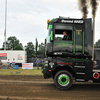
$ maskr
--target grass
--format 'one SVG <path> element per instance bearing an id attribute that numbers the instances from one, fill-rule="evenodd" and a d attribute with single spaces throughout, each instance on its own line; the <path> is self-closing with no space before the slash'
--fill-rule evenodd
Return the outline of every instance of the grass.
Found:
<path id="1" fill-rule="evenodd" d="M 22 67 L 19 67 L 19 69 L 0 69 L 0 75 L 32 75 L 36 76 L 37 75 L 42 76 L 44 74 L 40 72 L 42 71 L 40 67 L 38 71 L 37 68 L 38 67 L 33 67 L 33 69 L 22 69 Z"/>

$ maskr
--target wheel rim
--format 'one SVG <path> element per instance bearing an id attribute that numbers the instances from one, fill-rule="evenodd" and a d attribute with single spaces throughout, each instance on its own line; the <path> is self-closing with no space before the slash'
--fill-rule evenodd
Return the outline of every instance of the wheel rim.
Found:
<path id="1" fill-rule="evenodd" d="M 68 85 L 70 81 L 69 76 L 65 74 L 62 74 L 58 76 L 58 83 L 62 86 L 67 86 Z"/>

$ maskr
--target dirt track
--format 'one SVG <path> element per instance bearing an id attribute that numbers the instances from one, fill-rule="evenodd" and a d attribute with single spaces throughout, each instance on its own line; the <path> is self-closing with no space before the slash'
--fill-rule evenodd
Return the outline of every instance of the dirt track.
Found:
<path id="1" fill-rule="evenodd" d="M 74 82 L 72 86 L 69 90 L 65 91 L 62 91 L 56 88 L 52 79 L 43 79 L 43 77 L 41 76 L 0 76 L 0 100 L 100 100 L 100 82 L 99 84 L 97 83 L 87 82 L 89 83 L 76 83 Z"/>

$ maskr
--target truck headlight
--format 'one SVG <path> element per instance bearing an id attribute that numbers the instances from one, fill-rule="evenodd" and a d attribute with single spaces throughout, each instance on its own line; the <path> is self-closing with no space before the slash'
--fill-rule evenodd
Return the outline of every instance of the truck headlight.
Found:
<path id="1" fill-rule="evenodd" d="M 48 66 L 48 64 L 45 64 L 45 66 Z"/>
<path id="2" fill-rule="evenodd" d="M 48 63 L 48 61 L 45 61 L 45 63 Z"/>

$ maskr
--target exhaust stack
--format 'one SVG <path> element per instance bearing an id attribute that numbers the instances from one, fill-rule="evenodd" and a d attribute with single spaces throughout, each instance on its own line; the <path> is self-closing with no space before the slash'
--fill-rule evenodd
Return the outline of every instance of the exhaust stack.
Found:
<path id="1" fill-rule="evenodd" d="M 94 60 L 94 45 L 95 33 L 95 18 L 93 18 L 93 51 L 92 56 L 92 60 Z"/>
<path id="2" fill-rule="evenodd" d="M 97 6 L 100 4 L 96 1 L 98 0 L 91 0 L 90 3 L 92 9 L 92 13 L 93 23 L 93 49 L 92 60 L 94 60 L 94 45 L 95 33 L 95 18 L 96 16 Z"/>

